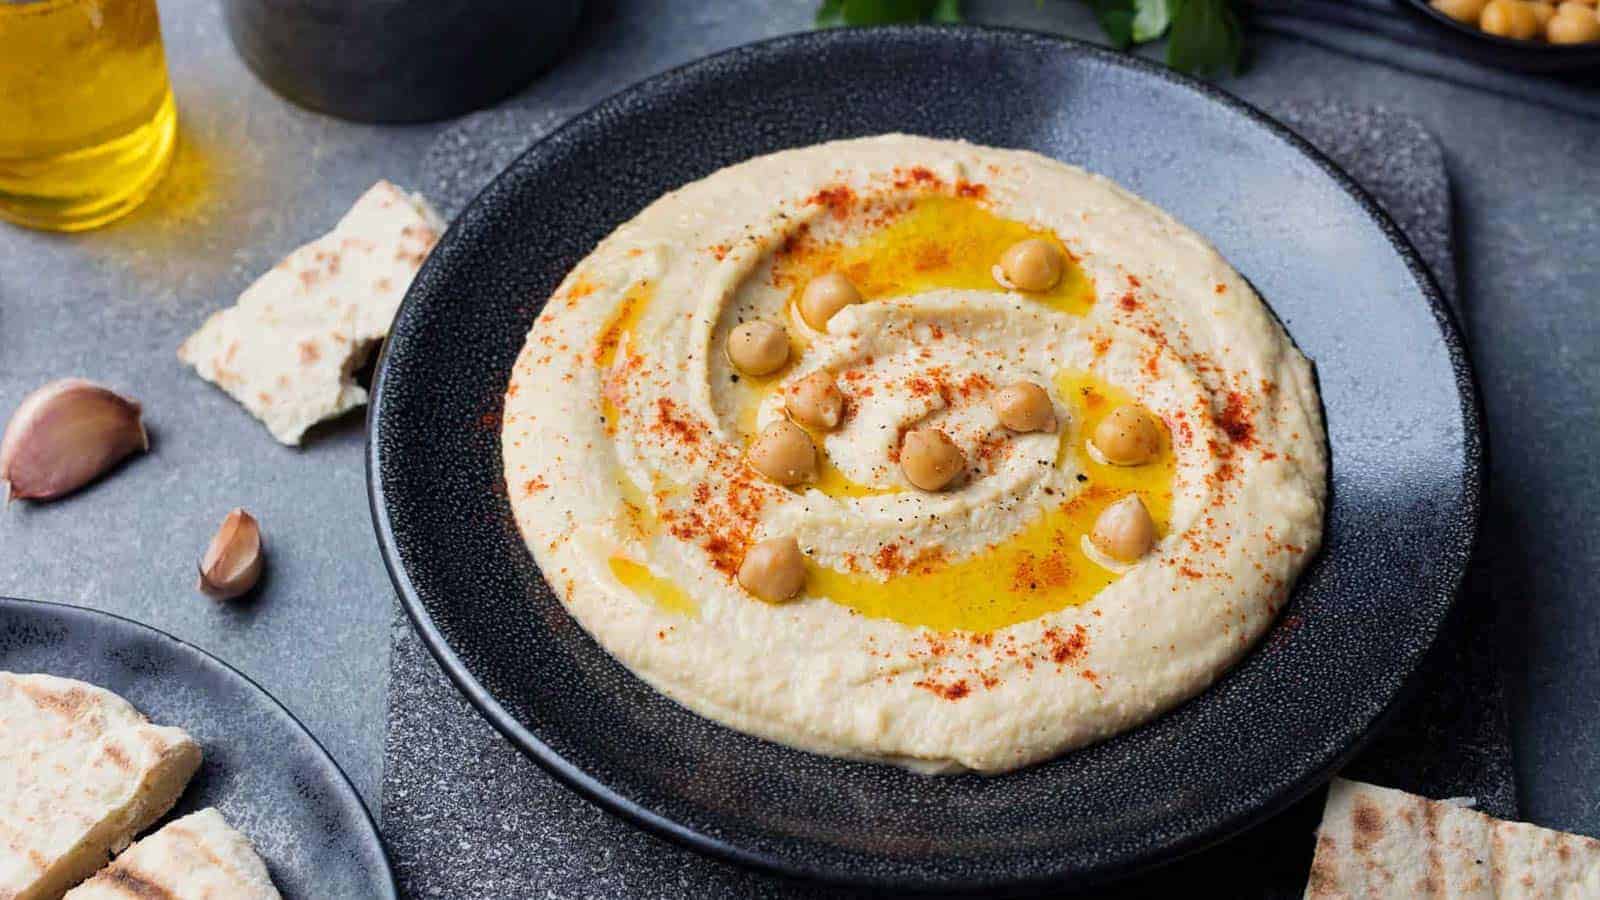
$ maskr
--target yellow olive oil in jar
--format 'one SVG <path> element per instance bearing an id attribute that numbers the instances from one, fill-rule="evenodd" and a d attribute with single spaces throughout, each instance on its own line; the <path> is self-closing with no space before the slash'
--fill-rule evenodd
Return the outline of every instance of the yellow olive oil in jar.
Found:
<path id="1" fill-rule="evenodd" d="M 168 80 L 155 0 L 0 0 L 0 218 L 44 230 L 77 231 L 102 225 L 137 207 L 160 179 L 171 160 L 176 131 L 176 112 Z"/>

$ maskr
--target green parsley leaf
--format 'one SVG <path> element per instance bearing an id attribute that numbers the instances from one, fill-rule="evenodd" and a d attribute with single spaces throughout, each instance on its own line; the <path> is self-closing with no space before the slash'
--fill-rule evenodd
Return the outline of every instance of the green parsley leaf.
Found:
<path id="1" fill-rule="evenodd" d="M 1238 71 L 1242 50 L 1242 27 L 1228 0 L 1175 0 L 1177 7 L 1172 16 L 1166 59 L 1168 65 L 1177 70 L 1192 73 Z"/>
<path id="2" fill-rule="evenodd" d="M 1235 6 L 1243 0 L 1087 0 L 1110 44 L 1121 49 L 1167 37 L 1166 63 L 1173 68 L 1190 73 L 1238 72 L 1242 55 L 1243 31 Z M 816 15 L 817 26 L 872 25 L 922 21 L 961 22 L 960 0 L 822 0 Z"/>
<path id="3" fill-rule="evenodd" d="M 1096 18 L 1111 44 L 1118 49 L 1126 49 L 1132 45 L 1135 40 L 1135 22 L 1138 17 L 1137 0 L 1091 0 L 1091 5 Z"/>
<path id="4" fill-rule="evenodd" d="M 819 27 L 834 27 L 846 24 L 844 20 L 844 0 L 824 0 L 815 17 L 815 24 Z"/>
<path id="5" fill-rule="evenodd" d="M 1157 39 L 1167 32 L 1172 20 L 1175 5 L 1183 0 L 1138 0 L 1133 4 L 1138 10 L 1132 21 L 1132 42 L 1143 43 Z"/>
<path id="6" fill-rule="evenodd" d="M 923 21 L 948 22 L 962 21 L 959 10 L 960 0 L 824 0 L 816 15 L 816 25 L 823 27 L 850 25 L 875 25 Z"/>

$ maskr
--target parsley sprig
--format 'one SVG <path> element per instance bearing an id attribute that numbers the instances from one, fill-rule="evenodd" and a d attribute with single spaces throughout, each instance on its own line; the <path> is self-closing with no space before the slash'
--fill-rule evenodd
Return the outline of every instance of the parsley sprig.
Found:
<path id="1" fill-rule="evenodd" d="M 1235 6 L 1241 0 L 1087 0 L 1110 42 L 1120 50 L 1166 37 L 1166 63 L 1177 70 L 1199 74 L 1238 71 L 1242 53 L 1242 28 Z M 960 0 L 824 0 L 816 16 L 818 26 L 867 25 L 922 21 L 960 22 Z"/>
<path id="2" fill-rule="evenodd" d="M 924 21 L 951 23 L 960 21 L 959 0 L 824 0 L 816 16 L 816 25 L 826 27 L 849 25 L 872 25 Z"/>

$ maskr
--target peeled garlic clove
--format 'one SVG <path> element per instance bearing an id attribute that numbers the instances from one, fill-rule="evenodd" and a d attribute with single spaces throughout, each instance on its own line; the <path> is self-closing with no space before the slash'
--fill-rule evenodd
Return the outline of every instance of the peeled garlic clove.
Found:
<path id="1" fill-rule="evenodd" d="M 230 600 L 247 592 L 258 582 L 263 566 L 263 555 L 259 525 L 256 519 L 241 508 L 235 508 L 226 516 L 199 563 L 198 591 L 216 600 Z"/>
<path id="2" fill-rule="evenodd" d="M 141 419 L 141 405 L 92 382 L 71 377 L 47 384 L 26 397 L 13 415 L 0 442 L 0 480 L 7 485 L 8 497 L 46 501 L 65 496 L 97 478 L 133 452 L 148 450 L 148 438 Z"/>

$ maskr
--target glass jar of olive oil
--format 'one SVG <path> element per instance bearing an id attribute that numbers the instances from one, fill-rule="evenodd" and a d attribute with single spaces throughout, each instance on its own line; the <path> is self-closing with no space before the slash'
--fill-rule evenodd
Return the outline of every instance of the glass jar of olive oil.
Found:
<path id="1" fill-rule="evenodd" d="M 176 131 L 176 112 L 168 80 L 155 0 L 0 0 L 0 218 L 40 229 L 75 231 L 100 226 L 126 213 L 142 202 L 165 172 L 172 155 Z"/>

